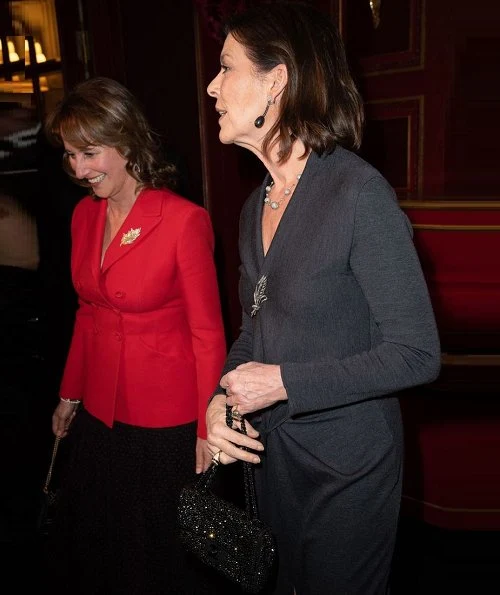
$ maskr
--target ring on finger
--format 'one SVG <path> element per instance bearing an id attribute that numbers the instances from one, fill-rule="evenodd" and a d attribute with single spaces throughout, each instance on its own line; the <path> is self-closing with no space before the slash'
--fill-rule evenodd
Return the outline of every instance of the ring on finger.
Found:
<path id="1" fill-rule="evenodd" d="M 233 420 L 240 421 L 242 420 L 242 416 L 240 412 L 238 410 L 238 405 L 234 406 L 231 413 Z"/>
<path id="2" fill-rule="evenodd" d="M 223 450 L 220 450 L 214 454 L 212 458 L 212 460 L 215 464 L 219 464 L 220 462 L 220 455 L 222 451 Z"/>

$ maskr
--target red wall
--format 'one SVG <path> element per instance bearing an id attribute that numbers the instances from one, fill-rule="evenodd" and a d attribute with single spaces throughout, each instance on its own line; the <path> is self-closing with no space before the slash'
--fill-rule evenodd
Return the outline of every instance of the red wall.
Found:
<path id="1" fill-rule="evenodd" d="M 315 0 L 315 4 L 340 25 L 354 73 L 368 108 L 366 134 L 361 153 L 385 174 L 402 199 L 433 200 L 461 197 L 468 202 L 500 197 L 500 170 L 497 166 L 498 152 L 494 146 L 500 133 L 500 78 L 498 74 L 500 34 L 497 4 L 495 0 L 480 0 L 473 5 L 467 0 L 442 0 L 435 2 L 420 0 L 385 0 L 382 4 L 380 26 L 374 30 L 369 4 L 366 0 Z M 222 269 L 230 330 L 236 335 L 240 316 L 237 292 L 237 228 L 239 211 L 247 195 L 261 180 L 264 172 L 256 158 L 243 149 L 223 146 L 218 142 L 218 129 L 213 100 L 201 94 L 202 149 L 204 164 L 205 194 L 220 241 L 220 265 Z M 418 230 L 415 238 L 430 280 L 437 269 L 442 277 L 448 269 L 447 254 L 456 254 L 455 245 L 467 246 L 467 254 L 475 255 L 478 260 L 493 265 L 492 256 L 497 250 L 498 235 L 434 233 L 429 236 Z M 221 44 L 215 37 L 198 2 L 198 20 L 199 50 L 197 55 L 199 87 L 203 90 L 218 70 Z M 436 291 L 436 307 L 447 332 L 455 324 L 461 333 L 461 321 L 455 314 L 443 312 L 449 300 Z M 453 210 L 432 211 L 432 222 L 436 216 L 452 224 L 459 215 L 459 206 Z M 486 224 L 497 208 L 492 202 L 492 210 L 482 212 L 481 224 Z M 424 210 L 408 209 L 408 215 L 418 223 Z M 211 16 L 221 16 L 224 6 L 239 4 L 220 1 L 220 10 Z M 464 261 L 464 275 L 472 282 L 468 275 L 472 268 Z M 463 218 L 472 218 L 471 211 L 465 207 Z M 454 271 L 460 276 L 461 265 L 457 260 Z M 465 294 L 460 294 L 459 303 L 467 301 Z"/>

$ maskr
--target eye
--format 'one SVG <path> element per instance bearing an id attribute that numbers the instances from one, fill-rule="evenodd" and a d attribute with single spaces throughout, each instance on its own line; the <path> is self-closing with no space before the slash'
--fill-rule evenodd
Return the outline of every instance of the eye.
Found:
<path id="1" fill-rule="evenodd" d="M 96 153 L 88 151 L 84 152 L 85 159 L 86 158 L 90 158 L 94 157 Z"/>
<path id="2" fill-rule="evenodd" d="M 73 158 L 75 157 L 73 153 L 66 151 L 65 150 L 66 157 L 71 160 L 71 159 L 75 159 Z"/>
<path id="3" fill-rule="evenodd" d="M 227 72 L 229 69 L 229 67 L 225 65 L 221 64 L 221 71 L 223 74 Z"/>

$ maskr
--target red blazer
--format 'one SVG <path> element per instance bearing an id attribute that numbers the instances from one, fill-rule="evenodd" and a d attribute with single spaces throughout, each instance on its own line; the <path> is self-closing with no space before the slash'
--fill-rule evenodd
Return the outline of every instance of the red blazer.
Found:
<path id="1" fill-rule="evenodd" d="M 72 278 L 79 300 L 72 340 L 59 393 L 66 398 L 82 399 L 86 410 L 110 427 L 117 421 L 144 427 L 166 427 L 189 423 L 198 419 L 198 436 L 206 438 L 205 413 L 208 400 L 218 383 L 225 357 L 225 341 L 213 255 L 214 241 L 209 215 L 205 209 L 167 190 L 143 190 L 116 236 L 108 247 L 101 267 L 101 253 L 105 225 L 107 201 L 85 197 L 76 207 L 72 221 Z"/>

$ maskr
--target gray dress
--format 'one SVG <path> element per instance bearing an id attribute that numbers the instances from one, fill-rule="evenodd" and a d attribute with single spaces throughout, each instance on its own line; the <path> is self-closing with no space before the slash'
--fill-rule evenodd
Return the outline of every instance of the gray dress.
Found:
<path id="1" fill-rule="evenodd" d="M 378 595 L 386 592 L 396 533 L 401 493 L 403 437 L 397 391 L 434 380 L 440 369 L 440 348 L 432 307 L 413 242 L 410 223 L 398 204 L 392 189 L 378 171 L 351 152 L 339 147 L 330 155 L 311 154 L 297 188 L 284 214 L 266 256 L 263 251 L 261 221 L 265 183 L 253 192 L 243 207 L 240 223 L 240 298 L 243 310 L 241 333 L 229 352 L 225 372 L 248 360 L 280 365 L 288 400 L 250 417 L 252 424 L 260 431 L 266 450 L 256 471 L 259 511 L 276 533 L 280 558 L 278 581 L 272 593 L 306 595 Z M 259 280 L 262 291 L 257 305 L 254 293 Z M 254 304 L 261 307 L 251 316 Z"/>

